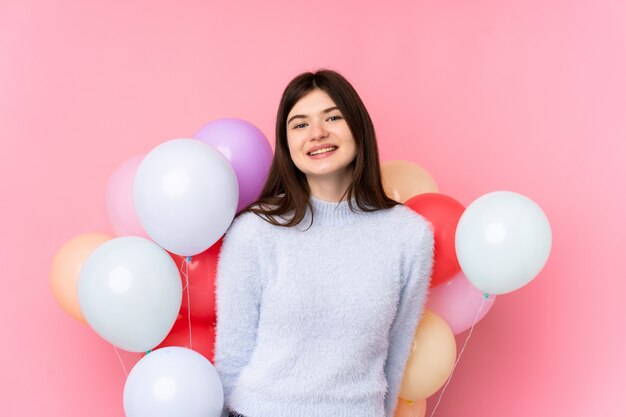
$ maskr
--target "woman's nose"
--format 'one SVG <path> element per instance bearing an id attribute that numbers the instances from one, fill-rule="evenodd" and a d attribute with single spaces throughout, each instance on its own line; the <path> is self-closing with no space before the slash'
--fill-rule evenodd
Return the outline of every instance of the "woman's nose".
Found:
<path id="1" fill-rule="evenodd" d="M 323 125 L 319 123 L 313 123 L 311 126 L 311 139 L 314 140 L 323 139 L 323 138 L 327 137 L 327 132 Z"/>

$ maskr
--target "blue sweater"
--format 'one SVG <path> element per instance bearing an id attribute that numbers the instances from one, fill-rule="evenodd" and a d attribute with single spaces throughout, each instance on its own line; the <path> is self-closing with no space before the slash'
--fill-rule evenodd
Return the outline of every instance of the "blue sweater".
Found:
<path id="1" fill-rule="evenodd" d="M 219 259 L 216 282 L 217 322 L 216 329 L 215 366 L 222 380 L 226 407 L 249 417 L 393 417 L 398 392 L 416 328 L 422 313 L 433 263 L 433 236 L 428 223 L 424 218 L 402 205 L 372 212 L 351 211 L 347 202 L 333 203 L 311 197 L 315 222 L 308 230 L 310 211 L 298 226 L 289 228 L 271 225 L 253 213 L 244 213 L 235 220 L 225 236 Z"/>

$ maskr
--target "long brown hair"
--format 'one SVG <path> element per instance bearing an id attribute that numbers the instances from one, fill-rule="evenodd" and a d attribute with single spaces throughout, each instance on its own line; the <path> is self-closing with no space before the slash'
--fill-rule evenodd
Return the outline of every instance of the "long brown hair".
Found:
<path id="1" fill-rule="evenodd" d="M 311 224 L 314 216 L 310 201 L 310 189 L 305 175 L 295 165 L 290 156 L 287 139 L 287 116 L 295 104 L 304 96 L 314 89 L 321 89 L 331 98 L 346 120 L 356 144 L 356 156 L 349 166 L 353 171 L 353 180 L 342 197 L 347 197 L 350 209 L 354 211 L 351 199 L 354 198 L 358 208 L 364 211 L 372 211 L 392 207 L 399 204 L 386 195 L 382 185 L 377 143 L 373 123 L 361 99 L 351 84 L 340 74 L 332 70 L 322 69 L 315 72 L 306 72 L 295 77 L 287 86 L 282 96 L 277 113 L 276 126 L 276 143 L 274 156 L 266 182 L 258 200 L 243 211 L 253 212 L 274 225 L 291 227 L 300 223 L 305 216 L 307 207 L 312 211 Z M 278 221 L 277 216 L 285 219 L 285 215 L 293 212 L 292 217 L 285 221 Z"/>

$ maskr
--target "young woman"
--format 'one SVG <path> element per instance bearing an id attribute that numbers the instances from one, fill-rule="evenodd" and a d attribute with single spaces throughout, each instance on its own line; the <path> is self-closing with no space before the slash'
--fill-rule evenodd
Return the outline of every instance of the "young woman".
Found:
<path id="1" fill-rule="evenodd" d="M 259 200 L 236 218 L 223 240 L 216 281 L 217 314 L 215 366 L 223 382 L 225 398 L 224 416 L 269 417 L 392 417 L 403 373 L 426 296 L 433 259 L 433 236 L 426 219 L 388 198 L 383 191 L 375 133 L 369 114 L 355 90 L 345 78 L 333 71 L 321 70 L 314 73 L 303 73 L 291 81 L 283 93 L 277 114 L 275 154 L 268 178 Z"/>

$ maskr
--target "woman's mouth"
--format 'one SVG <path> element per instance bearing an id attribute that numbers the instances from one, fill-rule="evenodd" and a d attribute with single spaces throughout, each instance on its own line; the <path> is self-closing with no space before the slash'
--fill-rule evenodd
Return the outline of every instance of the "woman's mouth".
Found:
<path id="1" fill-rule="evenodd" d="M 324 157 L 333 152 L 338 148 L 334 146 L 330 146 L 328 147 L 322 148 L 308 153 L 307 155 L 314 158 L 317 157 Z"/>

